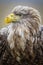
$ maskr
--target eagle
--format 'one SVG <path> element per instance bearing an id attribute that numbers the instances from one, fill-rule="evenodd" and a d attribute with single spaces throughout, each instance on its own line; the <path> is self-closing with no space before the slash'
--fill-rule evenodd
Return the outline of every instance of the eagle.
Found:
<path id="1" fill-rule="evenodd" d="M 20 6 L 22 5 L 14 7 L 14 9 L 10 12 L 12 13 L 8 15 L 5 19 L 5 23 L 8 24 L 7 26 L 1 29 L 0 30 L 0 64 L 3 65 L 43 65 L 43 39 L 41 36 L 41 31 L 38 29 L 42 27 L 40 27 L 41 23 L 41 19 L 40 12 L 34 8 L 26 6 Z M 42 38 L 42 40 L 40 39 Z M 43 33 L 42 34 L 43 36 Z"/>

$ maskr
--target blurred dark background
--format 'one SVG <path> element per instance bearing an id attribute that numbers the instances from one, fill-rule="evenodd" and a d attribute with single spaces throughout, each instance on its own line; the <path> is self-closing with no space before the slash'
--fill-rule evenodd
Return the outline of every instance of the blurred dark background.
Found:
<path id="1" fill-rule="evenodd" d="M 10 13 L 15 6 L 19 5 L 23 5 L 35 8 L 38 10 L 39 10 L 42 20 L 42 24 L 43 22 L 43 0 L 0 0 L 0 28 L 6 25 L 4 23 L 4 19 L 9 13 L 10 15 Z"/>

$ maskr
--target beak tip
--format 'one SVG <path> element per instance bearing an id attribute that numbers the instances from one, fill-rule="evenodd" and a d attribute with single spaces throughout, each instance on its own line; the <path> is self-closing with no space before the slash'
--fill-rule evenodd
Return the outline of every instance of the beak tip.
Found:
<path id="1" fill-rule="evenodd" d="M 11 21 L 12 20 L 8 17 L 7 16 L 4 20 L 5 23 L 10 23 Z"/>

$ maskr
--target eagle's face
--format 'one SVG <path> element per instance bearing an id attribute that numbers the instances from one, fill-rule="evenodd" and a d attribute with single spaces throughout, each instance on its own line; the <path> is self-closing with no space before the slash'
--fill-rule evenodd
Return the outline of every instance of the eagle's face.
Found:
<path id="1" fill-rule="evenodd" d="M 25 8 L 24 6 L 23 8 L 20 6 L 16 7 L 15 7 L 12 13 L 5 18 L 5 22 L 7 23 L 16 22 L 16 23 L 22 19 L 26 19 L 27 18 L 29 13 L 28 12 L 28 7 Z M 21 10 L 21 8 L 22 8 L 22 9 Z"/>

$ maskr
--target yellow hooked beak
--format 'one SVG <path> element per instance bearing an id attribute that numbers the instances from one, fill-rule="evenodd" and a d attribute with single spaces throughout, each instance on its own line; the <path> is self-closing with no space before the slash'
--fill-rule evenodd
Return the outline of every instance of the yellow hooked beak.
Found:
<path id="1" fill-rule="evenodd" d="M 20 18 L 20 17 L 12 13 L 9 15 L 7 15 L 9 16 L 5 18 L 5 23 L 9 23 L 18 21 Z"/>

